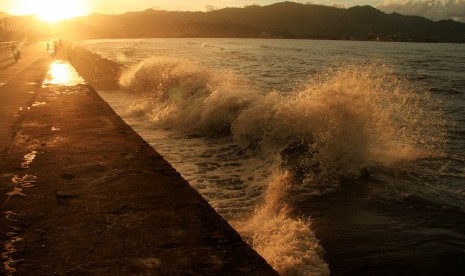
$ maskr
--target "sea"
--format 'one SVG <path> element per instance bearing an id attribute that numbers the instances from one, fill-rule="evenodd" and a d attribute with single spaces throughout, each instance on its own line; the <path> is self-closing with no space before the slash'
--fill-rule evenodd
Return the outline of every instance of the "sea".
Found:
<path id="1" fill-rule="evenodd" d="M 120 89 L 116 91 L 98 91 L 119 115 L 178 171 L 242 237 L 282 275 L 465 275 L 465 44 L 259 39 L 154 39 L 88 40 L 77 44 L 121 65 Z"/>

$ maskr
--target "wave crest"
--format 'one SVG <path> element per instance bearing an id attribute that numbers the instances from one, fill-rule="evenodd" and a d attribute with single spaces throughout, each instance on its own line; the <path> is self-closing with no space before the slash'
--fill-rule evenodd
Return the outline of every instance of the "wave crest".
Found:
<path id="1" fill-rule="evenodd" d="M 222 133 L 229 133 L 231 124 L 242 110 L 254 101 L 254 94 L 249 91 L 246 85 L 242 85 L 235 75 L 229 72 L 212 72 L 192 63 L 172 58 L 154 58 L 146 60 L 124 73 L 121 78 L 120 83 L 123 88 L 139 96 L 136 107 L 131 109 L 131 112 L 144 113 L 154 124 L 172 128 L 188 129 L 207 135 L 216 135 Z"/>
<path id="2" fill-rule="evenodd" d="M 123 88 L 135 94 L 137 99 L 128 110 L 135 116 L 145 115 L 154 125 L 175 129 L 192 131 L 202 135 L 232 135 L 236 142 L 244 148 L 274 159 L 280 155 L 282 167 L 294 174 L 294 181 L 316 187 L 321 192 L 325 187 L 330 190 L 337 186 L 338 179 L 342 177 L 357 177 L 372 166 L 392 166 L 401 162 L 432 156 L 442 151 L 446 141 L 444 116 L 439 104 L 425 89 L 412 87 L 407 81 L 397 78 L 389 68 L 377 62 L 361 64 L 341 64 L 309 79 L 303 87 L 292 92 L 259 91 L 246 80 L 231 72 L 208 70 L 198 64 L 173 58 L 150 58 L 125 72 L 120 81 Z"/>

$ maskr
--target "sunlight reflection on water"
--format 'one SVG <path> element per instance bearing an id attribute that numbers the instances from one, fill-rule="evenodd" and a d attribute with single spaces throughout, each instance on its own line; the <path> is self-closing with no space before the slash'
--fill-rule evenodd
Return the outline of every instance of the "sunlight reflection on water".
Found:
<path id="1" fill-rule="evenodd" d="M 69 62 L 63 61 L 57 60 L 59 61 L 55 61 L 50 65 L 49 70 L 45 79 L 42 86 L 58 85 L 67 86 L 74 86 L 82 84 L 85 84 L 85 80 L 80 76 L 74 68 Z"/>

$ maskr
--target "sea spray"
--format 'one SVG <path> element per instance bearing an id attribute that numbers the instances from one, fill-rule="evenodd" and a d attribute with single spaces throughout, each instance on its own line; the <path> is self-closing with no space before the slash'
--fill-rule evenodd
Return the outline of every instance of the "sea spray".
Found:
<path id="1" fill-rule="evenodd" d="M 123 88 L 133 94 L 134 104 L 128 108 L 128 114 L 149 121 L 155 128 L 168 128 L 207 137 L 230 136 L 234 143 L 242 148 L 233 158 L 255 159 L 254 168 L 248 171 L 257 172 L 240 181 L 260 182 L 263 190 L 261 203 L 248 211 L 249 215 L 244 217 L 244 208 L 238 210 L 236 217 L 223 213 L 224 208 L 214 207 L 232 223 L 245 239 L 271 263 L 281 274 L 328 274 L 328 269 L 322 257 L 322 250 L 311 229 L 310 218 L 300 218 L 292 210 L 288 193 L 300 193 L 310 197 L 338 189 L 341 180 L 350 178 L 355 180 L 375 167 L 391 167 L 406 161 L 432 156 L 440 152 L 445 142 L 443 115 L 438 103 L 425 91 L 410 86 L 408 82 L 395 76 L 389 68 L 378 63 L 352 64 L 335 66 L 313 77 L 292 92 L 262 91 L 250 85 L 248 81 L 231 72 L 213 72 L 197 64 L 178 59 L 152 58 L 144 61 L 124 74 L 121 80 Z M 230 210 L 240 205 L 241 199 L 226 191 L 222 205 L 227 201 L 232 202 Z M 218 185 L 222 181 L 217 180 L 210 185 Z M 223 197 L 222 193 L 215 193 L 219 197 Z"/>
<path id="2" fill-rule="evenodd" d="M 326 188 L 332 188 L 341 177 L 356 177 L 369 168 L 375 166 L 392 166 L 400 162 L 433 156 L 441 152 L 445 144 L 444 118 L 438 102 L 425 92 L 413 90 L 406 81 L 396 78 L 387 69 L 374 63 L 363 66 L 348 65 L 330 73 L 320 75 L 311 80 L 305 88 L 293 94 L 269 93 L 243 111 L 232 125 L 232 133 L 238 143 L 244 146 L 248 144 L 265 152 L 271 151 L 281 155 L 284 167 L 298 174 L 303 182 L 322 187 L 321 182 L 326 182 Z"/>
<path id="3" fill-rule="evenodd" d="M 346 158 L 338 165 L 347 166 L 346 171 L 356 171 L 360 168 L 349 168 L 349 166 L 365 167 L 373 163 L 386 163 L 427 155 L 444 145 L 444 130 L 437 129 L 443 124 L 442 112 L 437 102 L 426 92 L 416 91 L 405 81 L 394 76 L 390 69 L 378 63 L 340 65 L 332 70 L 313 77 L 304 88 L 293 93 L 259 92 L 245 80 L 230 72 L 211 72 L 192 62 L 170 58 L 150 58 L 124 73 L 121 79 L 121 84 L 123 88 L 137 95 L 134 104 L 130 109 L 132 113 L 144 114 L 156 125 L 172 128 L 188 129 L 203 134 L 231 133 L 238 143 L 246 147 L 253 143 L 265 150 L 269 147 L 279 151 L 297 140 L 312 144 L 319 151 L 326 150 L 318 158 L 333 167 L 334 159 Z"/>
<path id="4" fill-rule="evenodd" d="M 157 58 L 153 57 L 142 62 L 122 75 L 120 82 L 122 87 L 126 90 L 131 91 L 140 97 L 130 109 L 133 114 L 143 112 L 155 125 L 173 128 L 187 128 L 205 135 L 216 135 L 220 133 L 229 133 L 231 124 L 237 117 L 241 110 L 255 100 L 255 95 L 230 72 L 210 72 L 193 63 L 172 58 Z"/>
<path id="5" fill-rule="evenodd" d="M 317 239 L 312 232 L 310 220 L 305 218 L 295 218 L 292 214 L 292 210 L 285 201 L 288 189 L 292 183 L 290 177 L 286 172 L 281 175 L 273 178 L 273 181 L 269 183 L 264 196 L 263 205 L 257 207 L 251 216 L 245 220 L 237 220 L 232 222 L 233 226 L 238 230 L 260 255 L 264 257 L 281 275 L 330 275 L 328 266 L 322 257 L 324 253 Z"/>

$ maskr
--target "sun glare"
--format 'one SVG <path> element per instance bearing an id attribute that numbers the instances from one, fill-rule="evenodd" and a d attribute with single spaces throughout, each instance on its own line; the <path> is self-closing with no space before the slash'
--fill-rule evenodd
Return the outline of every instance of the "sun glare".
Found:
<path id="1" fill-rule="evenodd" d="M 54 61 L 50 66 L 47 74 L 43 83 L 43 86 L 52 85 L 74 86 L 85 83 L 84 79 L 78 74 L 74 68 L 69 62 L 63 61 Z"/>
<path id="2" fill-rule="evenodd" d="M 35 0 L 15 0 L 15 5 L 14 9 L 16 14 L 33 14 L 37 16 L 41 20 L 54 23 L 63 20 L 87 14 L 88 12 L 88 5 L 87 0 L 43 0 L 39 1 Z"/>

